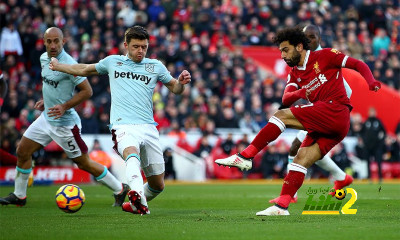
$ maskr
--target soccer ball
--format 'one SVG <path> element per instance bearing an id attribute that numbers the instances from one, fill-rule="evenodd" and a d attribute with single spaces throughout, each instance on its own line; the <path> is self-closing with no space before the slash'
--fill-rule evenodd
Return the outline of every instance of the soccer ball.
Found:
<path id="1" fill-rule="evenodd" d="M 74 213 L 80 210 L 83 205 L 84 205 L 85 201 L 85 197 L 84 193 L 81 188 L 75 185 L 71 184 L 67 184 L 59 188 L 57 192 L 56 193 L 56 197 L 55 197 L 57 205 L 61 210 L 67 213 Z"/>
<path id="2" fill-rule="evenodd" d="M 344 189 L 337 189 L 335 192 L 335 197 L 339 200 L 341 200 L 345 198 L 346 194 Z"/>

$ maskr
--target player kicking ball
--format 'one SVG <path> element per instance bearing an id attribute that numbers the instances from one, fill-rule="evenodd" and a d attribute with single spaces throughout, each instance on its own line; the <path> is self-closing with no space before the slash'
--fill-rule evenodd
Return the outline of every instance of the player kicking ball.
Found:
<path id="1" fill-rule="evenodd" d="M 124 45 L 127 52 L 127 55 L 111 55 L 94 64 L 62 64 L 53 58 L 50 65 L 50 69 L 80 76 L 108 74 L 112 98 L 111 103 L 110 126 L 114 148 L 124 160 L 126 164 L 126 176 L 131 190 L 128 194 L 129 202 L 123 203 L 122 210 L 130 213 L 144 215 L 150 213 L 147 202 L 158 196 L 164 190 L 164 180 L 165 164 L 159 140 L 159 133 L 156 128 L 157 124 L 154 120 L 152 98 L 156 85 L 160 82 L 175 94 L 182 94 L 186 84 L 190 83 L 191 79 L 190 73 L 184 69 L 177 79 L 173 78 L 167 69 L 159 60 L 146 58 L 149 42 L 149 35 L 146 29 L 140 26 L 135 26 L 128 29 L 125 33 Z M 143 184 L 141 172 L 142 169 L 147 179 L 147 183 Z"/>
<path id="2" fill-rule="evenodd" d="M 309 41 L 301 28 L 294 28 L 287 28 L 277 32 L 274 42 L 278 45 L 281 53 L 281 58 L 292 68 L 289 74 L 287 83 L 282 100 L 283 105 L 290 106 L 301 98 L 309 101 L 309 104 L 293 106 L 287 109 L 279 110 L 271 117 L 268 123 L 257 135 L 248 147 L 239 153 L 224 159 L 216 159 L 217 164 L 249 170 L 252 166 L 252 160 L 256 154 L 272 141 L 276 140 L 283 131 L 287 128 L 306 130 L 307 134 L 293 162 L 289 166 L 289 171 L 283 182 L 281 193 L 275 205 L 256 213 L 257 216 L 282 215 L 289 215 L 288 208 L 294 195 L 302 185 L 308 168 L 328 153 L 334 146 L 342 141 L 347 134 L 350 126 L 350 112 L 352 108 L 344 87 L 341 67 L 357 70 L 364 78 L 368 84 L 371 91 L 379 91 L 380 83 L 376 81 L 367 65 L 363 62 L 345 55 L 335 49 L 324 49 L 315 52 L 309 51 Z"/>
<path id="3" fill-rule="evenodd" d="M 353 182 L 353 178 L 338 167 L 336 163 L 330 158 L 329 154 L 327 154 L 321 159 L 314 163 L 325 171 L 329 172 L 334 180 L 333 190 L 342 189 L 349 185 Z M 303 28 L 303 31 L 309 40 L 309 46 L 311 51 L 318 51 L 322 49 L 320 45 L 321 35 L 318 27 L 314 25 L 308 25 Z M 300 130 L 293 141 L 289 151 L 288 162 L 288 169 L 290 164 L 291 164 L 307 134 L 307 132 L 303 130 Z M 343 77 L 343 81 L 346 92 L 347 97 L 350 99 L 352 91 L 349 85 Z M 294 203 L 298 201 L 297 191 L 291 202 Z M 279 198 L 278 197 L 269 201 L 271 203 L 276 203 Z M 334 197 L 334 191 L 328 193 Z"/>

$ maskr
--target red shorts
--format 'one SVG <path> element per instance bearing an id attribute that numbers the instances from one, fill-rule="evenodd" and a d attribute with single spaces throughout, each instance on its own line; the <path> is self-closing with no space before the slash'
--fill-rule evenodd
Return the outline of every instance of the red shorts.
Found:
<path id="1" fill-rule="evenodd" d="M 297 105 L 290 108 L 291 111 L 296 118 L 304 127 L 308 133 L 301 146 L 302 147 L 312 146 L 315 142 L 318 143 L 322 156 L 326 155 L 334 146 L 342 141 L 349 131 L 350 123 L 350 110 L 348 106 L 332 102 L 326 102 L 319 101 L 305 105 Z"/>

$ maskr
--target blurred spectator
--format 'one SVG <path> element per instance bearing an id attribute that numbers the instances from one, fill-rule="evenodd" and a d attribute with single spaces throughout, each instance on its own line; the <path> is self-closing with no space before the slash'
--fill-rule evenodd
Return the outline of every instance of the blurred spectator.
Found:
<path id="1" fill-rule="evenodd" d="M 379 56 L 380 54 L 384 54 L 388 52 L 390 43 L 390 39 L 387 35 L 385 30 L 381 28 L 380 28 L 376 30 L 376 34 L 374 38 L 373 39 L 372 45 L 373 49 L 373 53 L 375 57 Z"/>
<path id="2" fill-rule="evenodd" d="M 265 154 L 264 154 L 262 158 L 261 169 L 263 177 L 264 178 L 282 178 L 284 177 L 286 162 L 287 164 L 287 151 L 282 151 L 281 148 L 283 146 L 277 146 L 280 144 L 272 144 L 274 145 L 269 145 L 267 150 Z"/>
<path id="3" fill-rule="evenodd" d="M 344 171 L 349 174 L 349 171 L 351 171 L 350 166 L 350 162 L 348 158 L 347 152 L 342 142 L 341 144 L 337 144 L 331 151 L 331 156 L 332 160 L 336 163 L 338 167 Z M 352 175 L 351 172 L 350 175 Z"/>
<path id="4" fill-rule="evenodd" d="M 257 133 L 260 129 L 260 127 L 258 123 L 252 118 L 250 113 L 246 112 L 244 116 L 244 117 L 239 120 L 239 128 L 240 128 L 242 132 L 253 133 Z"/>
<path id="5" fill-rule="evenodd" d="M 106 166 L 111 172 L 112 161 L 111 157 L 104 151 L 103 150 L 100 143 L 96 138 L 93 143 L 93 145 L 92 149 L 89 154 L 90 159 L 101 164 L 101 165 Z"/>
<path id="6" fill-rule="evenodd" d="M 233 141 L 233 135 L 232 133 L 228 133 L 227 138 L 222 142 L 221 147 L 224 153 L 228 155 L 230 155 L 230 154 L 232 150 L 235 146 L 235 143 Z"/>
<path id="7" fill-rule="evenodd" d="M 369 118 L 365 121 L 362 129 L 361 134 L 365 148 L 366 154 L 366 159 L 368 162 L 368 178 L 371 178 L 370 164 L 373 158 L 376 163 L 377 161 L 378 167 L 379 179 L 382 180 L 382 173 L 381 169 L 383 150 L 383 145 L 386 133 L 386 131 L 381 121 L 377 118 L 377 114 L 375 109 L 371 107 L 369 110 Z"/>
<path id="8" fill-rule="evenodd" d="M 208 137 L 207 135 L 203 135 L 199 140 L 199 144 L 198 144 L 197 148 L 193 154 L 199 157 L 204 159 L 204 158 L 208 157 L 208 156 L 211 152 L 213 148 L 210 144 L 209 141 Z"/>
<path id="9" fill-rule="evenodd" d="M 176 173 L 174 169 L 173 160 L 173 153 L 171 148 L 166 148 L 163 153 L 164 160 L 165 164 L 165 179 L 171 179 L 176 180 Z"/>
<path id="10" fill-rule="evenodd" d="M 14 19 L 10 19 L 7 24 L 7 26 L 3 28 L 1 32 L 0 43 L 0 55 L 2 59 L 6 56 L 11 55 L 21 56 L 23 53 L 23 49 L 20 36 L 15 26 L 16 23 Z"/>

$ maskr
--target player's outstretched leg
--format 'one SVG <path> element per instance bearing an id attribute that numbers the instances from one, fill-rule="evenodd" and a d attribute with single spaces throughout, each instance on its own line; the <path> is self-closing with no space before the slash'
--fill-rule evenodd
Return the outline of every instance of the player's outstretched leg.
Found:
<path id="1" fill-rule="evenodd" d="M 143 215 L 146 214 L 150 214 L 148 207 L 147 200 L 144 194 L 143 179 L 141 173 L 140 162 L 140 158 L 138 154 L 132 153 L 126 157 L 126 175 L 129 185 L 131 189 L 128 193 L 129 202 L 125 202 L 122 206 L 122 210 L 128 212 L 135 214 L 139 214 Z"/>
<path id="2" fill-rule="evenodd" d="M 106 167 L 90 159 L 88 154 L 85 153 L 80 156 L 76 158 L 73 158 L 73 160 L 78 166 L 81 169 L 88 172 L 94 176 L 96 180 L 102 183 L 113 191 L 114 196 L 115 200 L 113 206 L 121 206 L 129 190 L 129 186 L 123 184 L 118 180 L 115 177 Z"/>
<path id="3" fill-rule="evenodd" d="M 127 202 L 123 203 L 122 208 L 123 211 L 128 212 L 135 214 L 145 215 L 146 214 L 150 214 L 148 207 L 142 204 L 142 198 L 140 194 L 133 190 L 130 190 L 128 194 L 129 202 Z"/>
<path id="4" fill-rule="evenodd" d="M 239 153 L 236 154 L 231 156 L 227 158 L 214 160 L 216 161 L 214 162 L 217 163 L 219 165 L 231 167 L 236 167 L 243 171 L 244 170 L 248 170 L 252 168 L 252 159 L 248 159 L 244 157 Z"/>
<path id="5" fill-rule="evenodd" d="M 123 202 L 124 203 L 126 195 L 127 195 L 130 190 L 130 186 L 124 183 L 122 185 L 122 190 L 118 194 L 114 194 L 114 197 L 115 201 L 113 205 L 112 205 L 113 207 L 122 206 Z"/>
<path id="6" fill-rule="evenodd" d="M 247 170 L 251 169 L 252 165 L 252 160 L 256 155 L 260 151 L 271 142 L 277 139 L 279 136 L 286 128 L 285 124 L 277 117 L 274 114 L 270 119 L 266 126 L 259 132 L 249 146 L 241 152 L 227 158 L 215 160 L 216 164 L 231 167 L 236 167 L 242 170 Z M 276 114 L 285 110 L 280 110 Z M 280 115 L 285 116 L 282 112 Z"/>
<path id="7" fill-rule="evenodd" d="M 323 158 L 315 163 L 317 165 L 331 174 L 333 179 L 335 180 L 333 190 L 341 189 L 349 185 L 353 182 L 353 178 L 349 175 L 346 174 L 343 170 L 339 168 L 335 162 L 327 155 L 326 154 Z M 334 196 L 334 191 L 333 191 L 329 193 L 330 195 Z"/>

